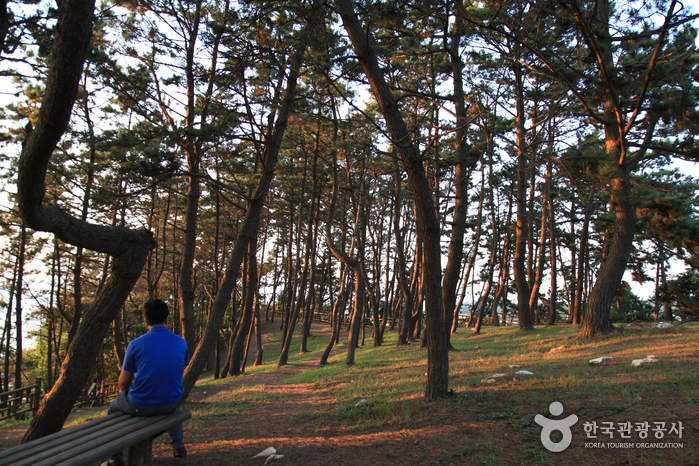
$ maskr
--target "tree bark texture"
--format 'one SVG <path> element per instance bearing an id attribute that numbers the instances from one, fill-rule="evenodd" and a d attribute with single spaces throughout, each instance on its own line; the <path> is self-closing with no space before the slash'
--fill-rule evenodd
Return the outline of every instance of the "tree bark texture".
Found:
<path id="1" fill-rule="evenodd" d="M 274 127 L 270 129 L 265 147 L 261 173 L 257 188 L 250 199 L 247 212 L 233 246 L 230 259 L 220 286 L 214 300 L 208 322 L 190 363 L 185 372 L 183 381 L 184 389 L 183 399 L 187 398 L 204 368 L 216 344 L 218 334 L 222 324 L 248 244 L 257 237 L 263 206 L 274 176 L 279 153 L 295 98 L 296 86 L 306 48 L 306 43 L 313 29 L 321 19 L 320 1 L 316 0 L 311 8 L 310 15 L 302 31 L 295 51 L 290 61 L 290 66 L 285 93 Z"/>
<path id="2" fill-rule="evenodd" d="M 464 89 L 463 84 L 463 62 L 460 56 L 460 42 L 463 31 L 464 8 L 462 2 L 456 2 L 455 8 L 457 13 L 454 20 L 454 36 L 449 46 L 449 51 L 454 79 L 454 95 L 453 100 L 456 114 L 455 147 L 456 163 L 454 169 L 454 177 L 455 195 L 451 235 L 442 284 L 442 302 L 446 329 L 451 329 L 458 310 L 456 306 L 456 292 L 462 267 L 464 243 L 468 205 L 468 193 L 469 175 L 479 158 L 471 155 L 471 151 L 466 139 L 466 129 L 468 124 Z M 450 338 L 451 332 L 447 332 L 447 338 Z"/>
<path id="3" fill-rule="evenodd" d="M 515 71 L 517 91 L 516 96 L 516 142 L 517 162 L 516 195 L 516 221 L 515 250 L 513 260 L 513 272 L 517 295 L 518 322 L 521 330 L 533 330 L 533 318 L 530 306 L 530 298 L 531 292 L 526 269 L 527 241 L 529 237 L 529 215 L 527 203 L 527 183 L 529 167 L 525 150 L 526 141 L 525 114 L 523 90 L 523 71 L 520 66 L 515 66 Z"/>
<path id="4" fill-rule="evenodd" d="M 55 206 L 43 205 L 46 173 L 50 158 L 68 125 L 91 36 L 94 5 L 93 0 L 66 0 L 60 4 L 46 87 L 36 126 L 28 135 L 20 158 L 18 180 L 18 202 L 21 214 L 30 228 L 53 233 L 64 242 L 80 247 L 106 253 L 113 257 L 111 273 L 87 310 L 66 355 L 57 382 L 44 399 L 24 437 L 25 442 L 60 430 L 74 403 L 88 380 L 91 368 L 100 349 L 105 332 L 119 311 L 139 276 L 154 242 L 151 232 L 90 224 L 75 218 Z"/>
<path id="5" fill-rule="evenodd" d="M 622 170 L 622 176 L 613 180 L 612 185 L 611 208 L 614 215 L 614 232 L 612 237 L 607 260 L 600 266 L 595 283 L 590 292 L 587 308 L 584 317 L 580 337 L 589 337 L 612 330 L 613 326 L 610 317 L 610 309 L 619 286 L 623 278 L 628 260 L 631 252 L 636 229 L 636 214 L 635 209 L 630 200 L 631 188 L 629 174 Z"/>
<path id="6" fill-rule="evenodd" d="M 599 269 L 596 280 L 589 295 L 588 303 L 579 337 L 590 337 L 613 329 L 610 317 L 610 310 L 618 288 L 621 283 L 632 248 L 636 229 L 636 212 L 631 200 L 630 168 L 627 151 L 625 136 L 626 123 L 622 114 L 615 82 L 616 74 L 610 30 L 611 5 L 609 0 L 597 0 L 594 19 L 588 24 L 579 12 L 575 17 L 583 29 L 588 46 L 596 54 L 603 108 L 602 120 L 604 128 L 606 152 L 612 166 L 610 179 L 607 187 L 610 198 L 610 209 L 614 217 L 614 229 L 606 243 L 608 252 Z"/>
<path id="7" fill-rule="evenodd" d="M 448 392 L 448 346 L 442 310 L 441 285 L 441 270 L 440 225 L 435 211 L 432 193 L 422 160 L 403 119 L 399 107 L 386 82 L 375 53 L 367 39 L 371 36 L 362 27 L 354 11 L 354 3 L 350 0 L 337 0 L 335 4 L 343 22 L 360 64 L 369 82 L 371 89 L 386 123 L 393 143 L 396 147 L 408 176 L 416 207 L 418 232 L 423 244 L 423 255 L 424 279 L 423 286 L 426 308 L 426 325 L 428 356 L 427 383 L 425 395 L 427 399 L 436 399 L 446 396 Z"/>
<path id="8" fill-rule="evenodd" d="M 254 308 L 255 298 L 258 288 L 258 281 L 257 260 L 256 256 L 257 248 L 257 242 L 254 238 L 248 245 L 247 262 L 247 275 L 245 281 L 246 290 L 242 306 L 242 311 L 236 335 L 230 350 L 231 354 L 230 360 L 229 375 L 236 376 L 241 374 L 243 370 L 244 360 L 243 356 L 246 345 L 254 319 Z"/>

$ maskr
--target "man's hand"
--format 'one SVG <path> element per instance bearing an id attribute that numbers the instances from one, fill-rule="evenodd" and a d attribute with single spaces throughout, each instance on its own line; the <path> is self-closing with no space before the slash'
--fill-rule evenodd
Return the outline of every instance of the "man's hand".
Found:
<path id="1" fill-rule="evenodd" d="M 131 385 L 133 381 L 134 373 L 129 371 L 122 370 L 119 377 L 118 382 L 118 387 L 120 391 L 124 391 L 128 389 Z"/>

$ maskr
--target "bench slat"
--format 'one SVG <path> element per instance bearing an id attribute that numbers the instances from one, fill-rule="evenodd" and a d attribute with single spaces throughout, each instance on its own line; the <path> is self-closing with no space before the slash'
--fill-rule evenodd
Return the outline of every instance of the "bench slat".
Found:
<path id="1" fill-rule="evenodd" d="M 28 450 L 37 445 L 41 445 L 42 448 L 50 448 L 65 442 L 66 437 L 81 435 L 80 432 L 86 434 L 94 430 L 98 430 L 121 421 L 121 418 L 127 414 L 123 413 L 115 413 L 96 418 L 84 423 L 64 429 L 49 436 L 30 441 L 19 446 L 0 452 L 0 462 L 4 463 L 9 462 L 9 458 L 18 459 L 22 458 L 20 451 L 14 451 L 20 449 L 22 450 Z"/>
<path id="2" fill-rule="evenodd" d="M 123 413 L 116 413 L 96 419 L 87 423 L 72 427 L 47 437 L 33 441 L 6 451 L 0 457 L 0 464 L 7 464 L 32 466 L 55 465 L 62 461 L 68 461 L 63 464 L 84 464 L 70 459 L 77 455 L 83 456 L 91 454 L 90 449 L 101 450 L 106 447 L 110 452 L 95 459 L 105 459 L 115 452 L 122 450 L 142 440 L 148 439 L 191 417 L 191 413 L 187 411 L 178 411 L 172 414 L 148 417 L 139 417 L 127 415 Z"/>
<path id="3" fill-rule="evenodd" d="M 34 457 L 28 466 L 51 466 L 65 460 L 69 460 L 79 454 L 89 453 L 91 449 L 103 446 L 111 447 L 111 452 L 107 456 L 122 449 L 115 446 L 112 442 L 119 444 L 121 439 L 127 438 L 133 443 L 139 439 L 143 440 L 159 433 L 180 422 L 177 417 L 162 415 L 149 417 L 136 417 L 129 419 L 122 424 L 103 432 L 97 432 L 86 437 L 81 437 L 62 447 L 54 449 L 49 455 L 41 454 L 40 458 Z M 157 430 L 156 434 L 150 434 L 153 429 Z M 98 459 L 105 459 L 103 456 Z M 81 464 L 75 462 L 71 464 Z"/>
<path id="4" fill-rule="evenodd" d="M 36 439 L 16 447 L 0 452 L 0 462 L 4 464 L 21 459 L 34 454 L 36 447 L 41 451 L 51 449 L 57 445 L 61 445 L 69 441 L 74 437 L 79 437 L 83 435 L 88 435 L 92 432 L 109 427 L 115 424 L 123 422 L 127 414 L 121 412 L 99 417 L 84 423 L 64 429 L 47 437 Z"/>
<path id="5" fill-rule="evenodd" d="M 113 439 L 139 429 L 157 421 L 158 420 L 149 417 L 137 418 L 126 417 L 121 423 L 113 425 L 101 431 L 96 431 L 84 436 L 71 437 L 70 441 L 67 441 L 48 450 L 38 452 L 35 450 L 33 455 L 29 459 L 28 465 L 46 464 L 49 465 L 55 464 L 59 459 L 66 457 L 74 456 L 76 452 L 82 452 L 85 445 L 94 445 L 95 442 L 99 443 L 111 441 Z"/>
<path id="6" fill-rule="evenodd" d="M 46 442 L 42 443 L 40 438 L 30 444 L 23 445 L 15 448 L 16 453 L 8 458 L 3 458 L 3 462 L 6 460 L 15 462 L 19 460 L 27 458 L 30 460 L 30 464 L 48 458 L 72 448 L 73 443 L 79 443 L 97 438 L 103 435 L 107 435 L 124 428 L 140 422 L 139 418 L 124 415 L 109 423 L 98 423 L 98 425 L 83 429 L 66 429 L 71 431 L 66 435 L 58 436 L 58 439 L 48 436 L 44 438 Z"/>
<path id="7" fill-rule="evenodd" d="M 162 433 L 171 427 L 190 418 L 192 413 L 185 411 L 178 411 L 179 416 L 175 417 L 177 421 L 173 422 L 172 414 L 158 423 L 150 425 L 138 431 L 114 439 L 108 443 L 104 443 L 93 446 L 81 454 L 73 457 L 66 461 L 62 461 L 62 458 L 52 458 L 52 462 L 42 463 L 37 464 L 34 466 L 59 466 L 80 465 L 95 461 L 105 460 L 118 451 L 122 451 L 144 440 L 150 440 Z"/>

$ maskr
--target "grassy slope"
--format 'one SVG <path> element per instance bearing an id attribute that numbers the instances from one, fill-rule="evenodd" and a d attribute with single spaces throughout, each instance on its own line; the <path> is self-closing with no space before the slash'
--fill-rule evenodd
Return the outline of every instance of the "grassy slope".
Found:
<path id="1" fill-rule="evenodd" d="M 399 429 L 410 430 L 413 425 L 467 420 L 474 428 L 469 442 L 447 448 L 432 464 L 603 464 L 699 464 L 697 433 L 694 428 L 699 427 L 699 351 L 697 347 L 699 323 L 688 323 L 669 330 L 659 330 L 650 325 L 625 327 L 613 334 L 590 340 L 576 340 L 577 329 L 568 325 L 541 327 L 525 334 L 512 327 L 497 328 L 485 327 L 480 335 L 475 335 L 463 328 L 451 339 L 457 350 L 450 353 L 450 386 L 455 395 L 444 402 L 430 403 L 423 400 L 427 353 L 416 344 L 397 348 L 394 333 L 389 333 L 383 346 L 373 348 L 368 327 L 365 345 L 358 349 L 355 365 L 349 367 L 344 363 L 346 344 L 337 345 L 328 365 L 321 367 L 315 365 L 330 335 L 325 326 L 318 326 L 309 341 L 309 353 L 297 355 L 298 341 L 293 344 L 288 366 L 304 369 L 281 383 L 290 385 L 306 383 L 330 391 L 337 402 L 333 412 L 304 408 L 296 414 L 300 418 L 335 417 L 354 432 Z M 660 420 L 669 422 L 684 421 L 684 448 L 680 450 L 633 450 L 626 453 L 610 450 L 592 450 L 585 446 L 584 422 L 652 422 Z M 215 385 L 220 391 L 220 398 L 209 404 L 206 412 L 197 413 L 193 423 L 222 418 L 231 413 L 244 413 L 251 403 L 275 403 L 274 397 L 266 393 L 265 385 L 248 385 L 240 383 L 247 377 L 218 380 L 207 379 L 196 386 L 195 391 L 205 391 Z M 575 441 L 564 456 L 546 451 L 539 440 L 541 428 L 532 421 L 536 413 L 549 417 L 548 406 L 553 401 L 560 401 L 565 407 L 563 417 L 573 413 L 581 419 L 573 430 Z M 265 365 L 247 368 L 246 375 L 275 373 L 280 340 L 277 324 L 267 324 L 270 331 L 265 347 Z M 658 363 L 632 368 L 631 361 L 651 355 L 658 357 Z M 614 357 L 612 361 L 601 366 L 590 365 L 589 360 L 601 356 Z M 509 375 L 492 384 L 483 381 L 496 372 Z M 93 410 L 78 420 L 103 414 L 105 410 Z M 514 375 L 520 369 L 531 371 L 534 375 Z M 368 399 L 370 404 L 356 406 L 361 399 Z M 512 446 L 513 433 L 520 439 Z M 676 435 L 666 440 L 678 441 Z"/>
<path id="2" fill-rule="evenodd" d="M 450 354 L 450 387 L 455 393 L 449 402 L 436 407 L 423 401 L 427 353 L 416 344 L 396 348 L 395 334 L 388 334 L 383 346 L 373 348 L 368 327 L 365 345 L 357 351 L 356 365 L 349 367 L 344 364 L 344 342 L 338 346 L 326 367 L 314 366 L 283 382 L 289 384 L 312 383 L 318 388 L 331 389 L 338 402 L 335 415 L 345 420 L 354 430 L 375 429 L 437 416 L 448 418 L 450 411 L 462 410 L 476 422 L 492 423 L 521 432 L 527 439 L 513 459 L 528 464 L 557 464 L 556 455 L 543 449 L 539 439 L 541 428 L 532 421 L 538 413 L 549 417 L 548 406 L 553 401 L 560 401 L 565 407 L 563 417 L 574 412 L 581 420 L 573 431 L 578 440 L 568 453 L 585 464 L 604 464 L 605 458 L 590 459 L 592 452 L 584 446 L 583 422 L 636 422 L 662 420 L 672 422 L 683 420 L 685 425 L 683 440 L 668 435 L 667 441 L 685 441 L 683 450 L 635 450 L 626 464 L 652 464 L 699 464 L 694 427 L 699 427 L 696 416 L 699 400 L 698 349 L 699 323 L 688 323 L 669 330 L 660 330 L 651 325 L 624 327 L 613 334 L 590 340 L 576 340 L 578 329 L 568 325 L 538 328 L 531 332 L 523 332 L 511 327 L 485 327 L 480 335 L 474 335 L 467 329 L 462 329 L 451 339 L 457 350 Z M 444 453 L 447 457 L 469 454 L 469 463 L 510 464 L 501 460 L 506 448 L 497 438 Z M 327 341 L 327 332 L 319 330 L 311 339 L 308 354 L 291 354 L 290 365 L 317 360 Z M 246 369 L 248 374 L 277 370 L 275 362 L 280 342 L 278 334 L 271 334 L 265 348 L 267 364 Z M 654 355 L 659 362 L 632 368 L 631 360 Z M 606 355 L 615 359 L 602 365 L 591 365 L 588 360 Z M 483 381 L 496 372 L 509 375 L 491 384 Z M 370 405 L 355 406 L 360 399 L 370 399 Z M 515 375 L 521 369 L 529 371 L 535 375 Z M 250 393 L 239 393 L 238 401 L 249 398 Z M 302 416 L 322 416 L 322 413 L 304 412 Z M 258 396 L 265 390 L 258 387 Z M 211 381 L 216 385 L 226 381 Z M 636 435 L 632 441 L 642 441 Z"/>

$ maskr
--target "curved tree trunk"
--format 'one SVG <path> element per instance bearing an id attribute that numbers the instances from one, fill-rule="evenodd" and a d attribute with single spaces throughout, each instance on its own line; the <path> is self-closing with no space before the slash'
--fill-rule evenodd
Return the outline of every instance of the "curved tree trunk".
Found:
<path id="1" fill-rule="evenodd" d="M 94 4 L 93 0 L 65 0 L 60 5 L 46 88 L 36 127 L 27 137 L 20 159 L 18 181 L 18 198 L 20 211 L 28 226 L 34 230 L 52 232 L 63 241 L 76 246 L 106 253 L 113 257 L 111 274 L 97 293 L 90 307 L 86 312 L 65 357 L 57 382 L 44 399 L 24 437 L 25 442 L 60 430 L 81 390 L 87 382 L 94 361 L 101 347 L 103 336 L 123 304 L 139 276 L 154 242 L 152 235 L 149 231 L 93 225 L 74 218 L 56 207 L 43 205 L 45 190 L 45 177 L 49 159 L 68 125 L 91 35 Z"/>
<path id="2" fill-rule="evenodd" d="M 610 21 L 613 6 L 609 0 L 599 0 L 596 5 L 593 21 L 588 24 L 578 10 L 575 18 L 583 28 L 588 47 L 595 49 L 599 73 L 603 110 L 602 118 L 605 134 L 605 148 L 609 163 L 610 180 L 607 187 L 610 197 L 610 210 L 614 216 L 614 227 L 611 237 L 605 244 L 607 252 L 590 293 L 581 331 L 579 337 L 590 337 L 613 329 L 610 317 L 610 309 L 618 288 L 621 283 L 631 252 L 636 229 L 636 212 L 631 200 L 630 163 L 628 159 L 625 133 L 633 122 L 626 122 L 619 104 L 619 92 L 616 88 L 614 79 L 618 73 L 615 68 L 610 29 Z"/>
<path id="3" fill-rule="evenodd" d="M 364 311 L 365 283 L 364 270 L 359 259 L 352 256 L 335 245 L 331 231 L 337 199 L 339 185 L 337 171 L 337 151 L 333 151 L 332 169 L 333 183 L 331 198 L 328 210 L 328 220 L 326 224 L 326 243 L 331 253 L 348 268 L 352 270 L 354 277 L 354 300 L 350 317 L 349 339 L 347 348 L 346 365 L 354 365 L 355 351 L 358 344 L 360 325 Z M 359 233 L 363 226 L 364 217 L 362 213 L 363 208 L 361 200 L 357 211 L 354 231 L 352 235 L 352 245 L 358 239 Z M 354 245 L 349 247 L 354 250 Z M 363 182 L 361 190 L 363 194 Z"/>
<path id="4" fill-rule="evenodd" d="M 611 209 L 615 216 L 614 231 L 609 250 L 608 257 L 600 267 L 597 277 L 589 296 L 587 308 L 584 317 L 580 337 L 591 337 L 601 333 L 607 332 L 613 329 L 610 317 L 610 309 L 619 286 L 623 278 L 628 260 L 631 252 L 636 229 L 636 211 L 629 198 L 631 190 L 629 174 L 624 171 L 612 181 Z"/>

